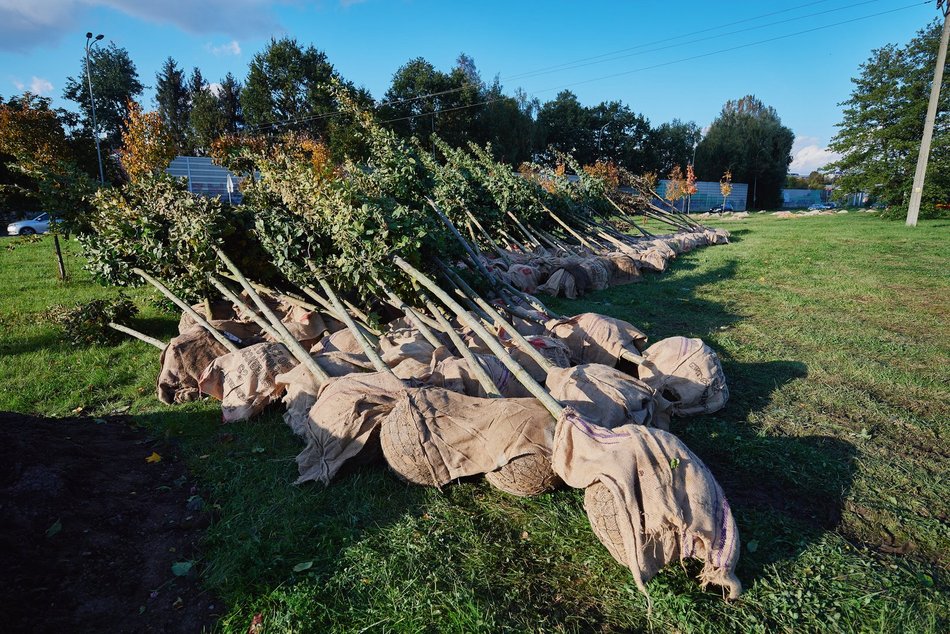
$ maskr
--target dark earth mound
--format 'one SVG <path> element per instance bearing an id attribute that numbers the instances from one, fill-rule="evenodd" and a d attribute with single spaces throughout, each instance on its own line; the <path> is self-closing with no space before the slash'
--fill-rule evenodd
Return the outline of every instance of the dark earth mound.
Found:
<path id="1" fill-rule="evenodd" d="M 189 566 L 197 557 L 196 546 L 210 518 L 172 444 L 153 440 L 121 418 L 99 419 L 84 418 L 50 419 L 0 412 L 0 621 L 4 632 L 195 632 L 211 629 L 222 604 L 199 588 L 195 569 Z M 162 460 L 145 460 L 155 452 Z"/>

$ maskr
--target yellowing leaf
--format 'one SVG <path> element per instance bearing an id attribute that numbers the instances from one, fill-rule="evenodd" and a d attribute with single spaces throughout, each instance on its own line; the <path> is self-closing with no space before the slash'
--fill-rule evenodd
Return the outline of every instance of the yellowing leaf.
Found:
<path id="1" fill-rule="evenodd" d="M 152 452 L 152 454 L 145 459 L 147 463 L 156 463 L 161 462 L 162 458 L 158 453 L 154 452 Z"/>

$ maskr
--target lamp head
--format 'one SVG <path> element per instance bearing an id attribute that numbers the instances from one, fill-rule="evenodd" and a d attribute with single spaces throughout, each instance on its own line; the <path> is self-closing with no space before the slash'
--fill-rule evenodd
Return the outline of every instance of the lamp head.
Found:
<path id="1" fill-rule="evenodd" d="M 104 37 L 104 35 L 102 34 L 98 34 L 95 38 L 96 41 L 102 40 Z"/>
<path id="2" fill-rule="evenodd" d="M 93 36 L 92 32 L 87 32 L 86 34 L 86 38 L 89 39 L 93 37 Z"/>

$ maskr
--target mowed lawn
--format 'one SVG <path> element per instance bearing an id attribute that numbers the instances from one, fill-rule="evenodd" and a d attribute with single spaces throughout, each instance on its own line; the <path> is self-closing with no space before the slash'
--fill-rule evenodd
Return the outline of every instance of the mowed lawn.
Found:
<path id="1" fill-rule="evenodd" d="M 512 498 L 479 481 L 457 483 L 440 491 L 403 485 L 381 465 L 350 470 L 330 486 L 293 486 L 300 443 L 282 423 L 278 409 L 252 422 L 222 425 L 214 401 L 167 408 L 153 398 L 159 351 L 137 341 L 76 350 L 61 342 L 42 316 L 48 306 L 113 295 L 117 291 L 97 286 L 82 271 L 76 242 L 66 242 L 70 284 L 56 282 L 51 241 L 15 246 L 12 239 L 0 240 L 0 409 L 55 416 L 125 412 L 157 435 L 177 438 L 217 514 L 197 565 L 206 587 L 228 604 L 219 629 L 243 633 L 259 612 L 266 632 L 383 631 L 469 632 L 474 631 L 825 631 L 948 632 L 950 619 L 950 221 L 925 221 L 914 230 L 866 213 L 786 220 L 761 215 L 720 224 L 734 233 L 733 243 L 681 255 L 664 275 L 650 275 L 640 284 L 609 289 L 575 301 L 550 301 L 562 313 L 595 311 L 629 320 L 656 340 L 673 335 L 699 336 L 720 352 L 732 395 L 727 408 L 712 416 L 674 420 L 673 429 L 711 468 L 731 501 L 743 543 L 738 571 L 746 593 L 728 604 L 717 589 L 700 590 L 695 561 L 669 567 L 648 584 L 653 614 L 626 569 L 616 564 L 593 535 L 582 507 L 583 491 L 564 490 L 532 499 Z M 137 327 L 165 340 L 174 334 L 178 316 L 155 307 L 153 292 L 136 288 L 132 293 L 142 310 Z"/>

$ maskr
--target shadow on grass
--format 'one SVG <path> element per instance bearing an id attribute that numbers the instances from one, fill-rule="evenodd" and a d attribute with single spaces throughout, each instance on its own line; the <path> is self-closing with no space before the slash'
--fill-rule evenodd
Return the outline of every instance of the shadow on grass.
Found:
<path id="1" fill-rule="evenodd" d="M 5 356 L 12 356 L 37 352 L 45 348 L 56 349 L 61 349 L 65 346 L 69 347 L 56 332 L 50 329 L 47 329 L 34 336 L 30 336 L 11 338 L 5 341 L 0 341 L 0 355 Z"/>
<path id="2" fill-rule="evenodd" d="M 744 544 L 739 573 L 746 585 L 752 583 L 769 563 L 793 558 L 840 523 L 845 501 L 853 480 L 857 450 L 851 443 L 829 436 L 784 437 L 764 435 L 748 422 L 771 403 L 772 394 L 791 382 L 808 377 L 808 366 L 797 360 L 743 363 L 719 351 L 730 390 L 730 400 L 725 409 L 713 415 L 674 420 L 672 429 L 710 468 L 722 486 L 735 513 Z M 712 342 L 724 328 L 740 322 L 743 317 L 698 291 L 704 287 L 735 276 L 739 264 L 734 260 L 715 267 L 700 269 L 703 265 L 689 256 L 678 258 L 662 276 L 649 276 L 640 284 L 607 289 L 574 301 L 552 300 L 551 307 L 565 314 L 594 311 L 627 320 L 648 332 L 653 342 L 672 336 L 698 337 Z M 736 234 L 748 233 L 749 229 L 739 229 Z"/>

